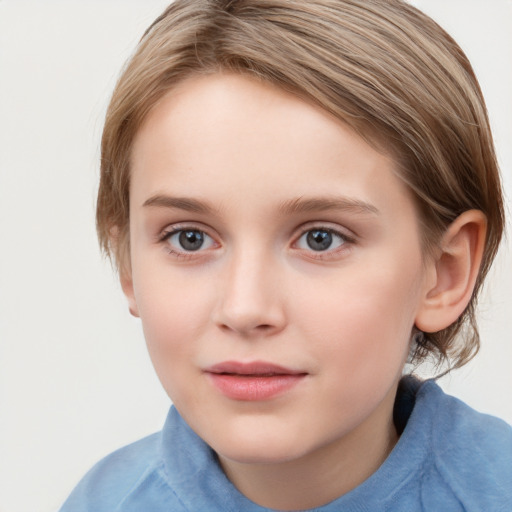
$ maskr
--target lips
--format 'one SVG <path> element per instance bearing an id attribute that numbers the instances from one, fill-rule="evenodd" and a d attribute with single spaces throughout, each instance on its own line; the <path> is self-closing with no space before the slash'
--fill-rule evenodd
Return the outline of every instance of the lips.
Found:
<path id="1" fill-rule="evenodd" d="M 298 384 L 306 377 L 307 373 L 266 362 L 256 362 L 244 363 L 232 361 L 228 361 L 214 365 L 204 371 L 216 389 L 230 399 L 244 401 L 255 401 L 268 400 L 283 394 L 290 390 Z"/>

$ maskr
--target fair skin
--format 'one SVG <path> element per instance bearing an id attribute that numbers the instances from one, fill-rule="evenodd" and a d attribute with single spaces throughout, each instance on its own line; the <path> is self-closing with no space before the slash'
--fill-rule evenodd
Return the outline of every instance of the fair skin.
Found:
<path id="1" fill-rule="evenodd" d="M 353 489 L 377 470 L 398 440 L 391 414 L 397 385 L 407 357 L 413 326 L 436 330 L 459 315 L 470 298 L 486 223 L 477 212 L 457 224 L 436 257 L 426 261 L 422 254 L 419 225 L 413 198 L 395 173 L 394 159 L 376 151 L 346 126 L 318 108 L 290 94 L 248 78 L 221 74 L 190 78 L 177 85 L 149 114 L 135 139 L 131 161 L 130 214 L 130 259 L 120 277 L 132 313 L 141 318 L 149 352 L 160 380 L 184 419 L 217 453 L 226 475 L 243 494 L 260 505 L 286 511 L 320 506 Z M 237 368 L 251 363 L 250 372 L 263 363 L 287 369 L 284 388 L 274 375 L 237 375 Z M 237 363 L 228 371 L 219 379 L 214 366 Z M 446 297 L 458 285 L 458 295 Z"/>

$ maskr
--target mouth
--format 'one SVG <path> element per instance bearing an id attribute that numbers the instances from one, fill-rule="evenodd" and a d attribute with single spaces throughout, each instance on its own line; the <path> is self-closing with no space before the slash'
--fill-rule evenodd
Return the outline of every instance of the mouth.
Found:
<path id="1" fill-rule="evenodd" d="M 218 391 L 230 399 L 242 401 L 258 401 L 267 400 L 284 394 L 300 383 L 306 377 L 308 373 L 261 361 L 246 363 L 227 361 L 212 366 L 205 370 L 210 381 Z"/>

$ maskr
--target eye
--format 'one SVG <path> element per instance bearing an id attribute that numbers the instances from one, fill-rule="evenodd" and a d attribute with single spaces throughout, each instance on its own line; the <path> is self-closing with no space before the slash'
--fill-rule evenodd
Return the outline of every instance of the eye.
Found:
<path id="1" fill-rule="evenodd" d="M 180 252 L 194 252 L 211 248 L 215 243 L 213 239 L 203 231 L 195 229 L 177 229 L 165 235 L 164 239 L 171 247 L 173 251 Z"/>
<path id="2" fill-rule="evenodd" d="M 330 250 L 336 249 L 344 245 L 349 239 L 342 234 L 330 229 L 322 228 L 314 228 L 316 229 L 311 229 L 303 233 L 298 240 L 296 245 L 299 249 L 310 250 L 317 252 L 324 252 Z"/>

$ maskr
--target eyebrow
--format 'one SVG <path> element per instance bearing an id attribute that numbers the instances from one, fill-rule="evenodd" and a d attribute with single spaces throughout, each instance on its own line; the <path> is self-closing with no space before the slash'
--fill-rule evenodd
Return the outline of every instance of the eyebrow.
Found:
<path id="1" fill-rule="evenodd" d="M 280 212 L 284 214 L 290 214 L 314 212 L 333 211 L 351 211 L 356 213 L 378 215 L 380 212 L 374 205 L 358 199 L 345 197 L 329 197 L 309 198 L 299 197 L 282 203 L 279 208 Z"/>
<path id="2" fill-rule="evenodd" d="M 299 197 L 282 202 L 279 206 L 280 213 L 287 215 L 301 213 L 331 211 L 351 211 L 356 213 L 378 215 L 380 212 L 375 206 L 355 198 L 339 197 L 327 197 L 309 198 Z M 216 210 L 206 202 L 186 197 L 176 197 L 158 194 L 151 197 L 143 203 L 143 207 L 154 207 L 178 209 L 190 212 L 204 214 L 211 214 Z"/>
<path id="3" fill-rule="evenodd" d="M 143 207 L 155 207 L 179 209 L 190 212 L 204 214 L 211 214 L 214 210 L 214 208 L 205 202 L 190 198 L 182 197 L 176 197 L 165 195 L 155 195 L 146 200 L 143 204 Z"/>

